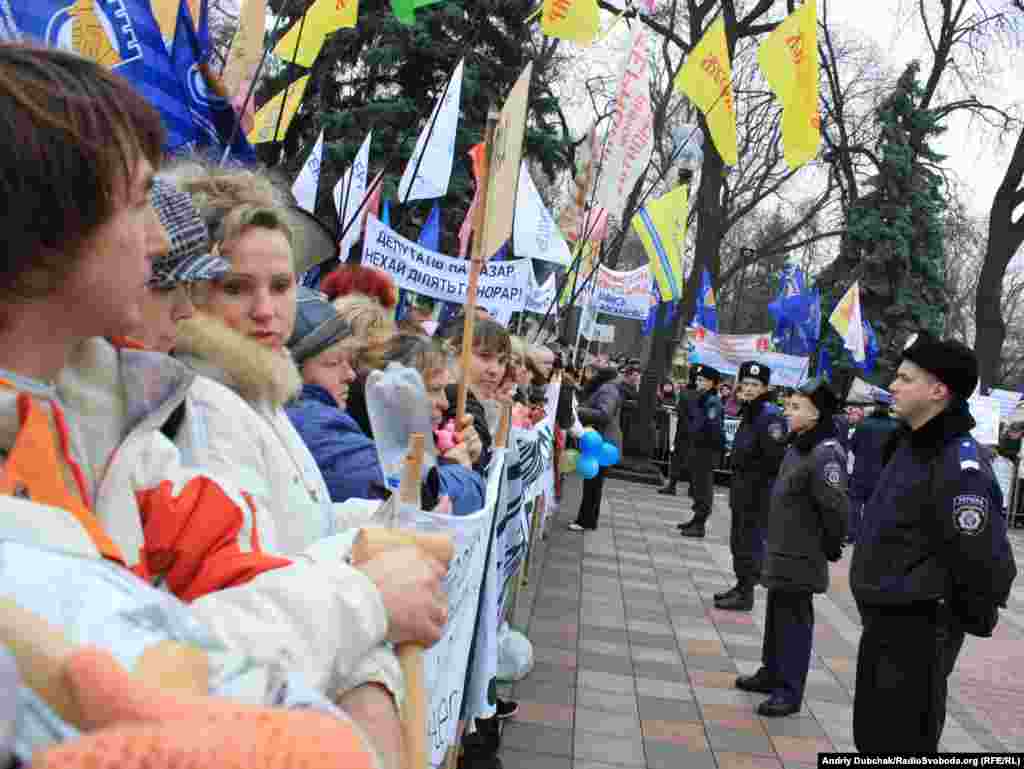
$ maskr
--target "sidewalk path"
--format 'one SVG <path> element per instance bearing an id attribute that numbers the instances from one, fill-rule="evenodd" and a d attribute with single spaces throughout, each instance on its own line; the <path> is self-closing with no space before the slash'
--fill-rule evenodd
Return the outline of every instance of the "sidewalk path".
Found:
<path id="1" fill-rule="evenodd" d="M 519 715 L 506 726 L 501 756 L 505 769 L 776 769 L 815 766 L 818 751 L 852 751 L 852 699 L 860 621 L 848 585 L 849 549 L 842 562 L 832 565 L 832 591 L 815 599 L 816 620 L 814 648 L 804 707 L 798 715 L 764 720 L 754 710 L 763 697 L 742 692 L 732 686 L 736 675 L 754 672 L 759 666 L 764 614 L 764 590 L 759 588 L 752 614 L 715 610 L 712 594 L 733 584 L 728 544 L 729 514 L 726 489 L 717 486 L 710 532 L 704 540 L 683 539 L 674 524 L 691 516 L 685 486 L 675 498 L 657 495 L 654 487 L 607 480 L 599 531 L 582 535 L 565 529 L 575 516 L 581 486 L 576 478 L 568 480 L 560 514 L 549 525 L 549 536 L 534 556 L 527 590 L 521 598 L 515 624 L 527 630 L 535 651 L 535 667 L 528 678 L 504 690 L 520 701 Z M 968 638 L 950 683 L 949 712 L 941 746 L 944 751 L 1024 751 L 1024 579 L 1019 579 L 993 639 Z M 1013 533 L 1018 562 L 1024 564 L 1022 534 Z"/>

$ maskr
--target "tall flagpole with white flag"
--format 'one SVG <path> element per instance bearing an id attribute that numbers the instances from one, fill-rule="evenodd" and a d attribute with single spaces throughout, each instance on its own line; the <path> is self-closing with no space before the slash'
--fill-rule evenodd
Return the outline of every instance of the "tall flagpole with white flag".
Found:
<path id="1" fill-rule="evenodd" d="M 299 206 L 310 213 L 315 213 L 315 209 L 321 169 L 324 134 L 323 128 L 315 144 L 298 174 L 292 187 L 292 192 Z"/>
<path id="2" fill-rule="evenodd" d="M 372 129 L 366 137 L 350 167 L 336 185 L 333 191 L 334 204 L 339 213 L 338 222 L 339 233 L 344 232 L 340 246 L 340 259 L 346 262 L 350 248 L 361 235 L 361 228 L 349 226 L 359 212 L 366 192 L 369 151 L 372 139 Z"/>
<path id="3" fill-rule="evenodd" d="M 460 61 L 448 82 L 417 142 L 413 153 L 406 167 L 398 187 L 398 198 L 403 205 L 411 200 L 430 199 L 444 197 L 447 193 L 453 166 L 457 127 L 459 118 L 464 61 Z"/>
<path id="4" fill-rule="evenodd" d="M 553 217 L 546 207 L 530 175 L 526 161 L 522 161 L 520 172 L 515 215 L 513 223 L 513 242 L 516 255 L 543 260 L 568 267 L 572 260 L 570 251 Z"/>

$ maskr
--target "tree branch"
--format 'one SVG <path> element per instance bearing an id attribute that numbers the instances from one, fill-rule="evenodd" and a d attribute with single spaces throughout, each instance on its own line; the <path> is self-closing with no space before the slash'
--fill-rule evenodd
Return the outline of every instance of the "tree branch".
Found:
<path id="1" fill-rule="evenodd" d="M 692 46 L 681 38 L 675 31 L 667 27 L 656 20 L 645 14 L 640 14 L 635 10 L 630 11 L 625 11 L 624 18 L 635 18 L 660 35 L 664 38 L 671 41 L 682 49 L 683 53 L 687 53 L 691 50 Z M 598 6 L 603 9 L 618 15 L 623 12 L 621 10 L 605 0 L 598 0 Z"/>

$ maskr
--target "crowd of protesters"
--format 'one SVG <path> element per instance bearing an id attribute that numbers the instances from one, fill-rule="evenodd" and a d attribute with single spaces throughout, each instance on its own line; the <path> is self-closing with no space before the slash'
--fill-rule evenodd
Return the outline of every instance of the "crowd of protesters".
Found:
<path id="1" fill-rule="evenodd" d="M 508 409 L 514 424 L 534 426 L 544 418 L 545 388 L 561 362 L 555 351 L 515 337 L 481 311 L 468 324 L 461 313 L 432 335 L 422 322 L 395 324 L 396 287 L 384 273 L 349 264 L 324 277 L 318 290 L 300 287 L 297 270 L 310 256 L 287 192 L 258 170 L 222 167 L 197 157 L 163 158 L 163 127 L 154 109 L 116 74 L 71 53 L 6 43 L 0 48 L 0 120 L 8 138 L 2 158 L 8 256 L 0 273 L 1 356 L 0 542 L 73 557 L 64 585 L 40 592 L 32 569 L 17 572 L 3 595 L 45 616 L 60 616 L 62 601 L 103 608 L 125 602 L 119 616 L 158 612 L 136 625 L 93 630 L 111 641 L 75 649 L 58 688 L 71 694 L 66 710 L 32 694 L 53 691 L 24 663 L 30 626 L 0 619 L 0 676 L 6 676 L 5 708 L 17 690 L 17 716 L 0 723 L 0 765 L 84 766 L 101 759 L 111 766 L 177 766 L 200 755 L 198 766 L 274 766 L 401 767 L 406 756 L 399 716 L 407 692 L 395 645 L 437 643 L 449 617 L 442 584 L 448 564 L 416 546 L 399 547 L 354 564 L 354 536 L 393 492 L 381 464 L 366 387 L 373 372 L 396 364 L 418 372 L 434 429 L 448 435 L 420 489 L 423 509 L 458 516 L 483 509 L 498 412 Z M 127 674 L 124 647 L 142 628 L 160 642 L 192 642 L 211 653 L 202 675 L 184 659 L 167 663 L 162 674 L 194 682 L 171 695 Z M 461 766 L 496 767 L 500 720 L 515 715 L 516 703 L 498 700 L 492 719 L 478 719 Z M 541 446 L 511 432 L 524 486 L 543 468 Z M 468 391 L 466 415 L 455 425 L 456 381 L 463 373 Z M 475 332 L 466 372 L 456 360 L 467 324 Z M 570 387 L 562 423 L 579 435 Z M 16 672 L 4 647 L 19 654 Z M 10 686 L 18 673 L 30 686 Z"/>

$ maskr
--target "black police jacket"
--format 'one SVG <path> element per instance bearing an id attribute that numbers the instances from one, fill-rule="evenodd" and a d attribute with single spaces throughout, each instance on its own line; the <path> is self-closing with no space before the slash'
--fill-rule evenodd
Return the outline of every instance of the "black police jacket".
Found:
<path id="1" fill-rule="evenodd" d="M 732 480 L 730 490 L 730 506 L 735 511 L 759 511 L 767 509 L 772 487 L 787 447 L 787 428 L 785 419 L 778 407 L 771 403 L 767 394 L 743 405 L 741 412 L 741 422 L 735 435 L 731 453 Z"/>
<path id="2" fill-rule="evenodd" d="M 690 444 L 691 410 L 697 399 L 698 394 L 695 390 L 688 387 L 680 391 L 677 402 L 677 419 L 674 440 L 675 450 L 686 452 Z"/>
<path id="3" fill-rule="evenodd" d="M 898 605 L 945 598 L 966 632 L 978 635 L 990 635 L 998 617 L 997 606 L 1004 606 L 1017 571 L 1002 512 L 1002 495 L 990 466 L 969 433 L 975 423 L 965 403 L 960 402 L 914 431 L 901 427 L 885 447 L 886 464 L 872 497 L 865 505 L 850 570 L 851 591 L 861 605 Z"/>
<path id="4" fill-rule="evenodd" d="M 761 581 L 766 588 L 824 593 L 829 587 L 828 560 L 838 560 L 841 556 L 849 510 L 845 453 L 839 442 L 833 421 L 827 418 L 805 434 L 792 436 L 771 493 L 770 514 L 764 521 L 766 545 Z"/>
<path id="5" fill-rule="evenodd" d="M 696 399 L 690 402 L 689 425 L 689 434 L 690 446 L 696 450 L 707 450 L 720 451 L 724 445 L 724 413 L 721 401 L 717 394 L 712 390 L 699 394 Z"/>
<path id="6" fill-rule="evenodd" d="M 873 416 L 867 417 L 857 425 L 848 450 L 854 454 L 854 466 L 849 485 L 851 502 L 857 507 L 863 504 L 871 497 L 884 467 L 883 460 L 883 452 L 886 444 L 901 423 L 889 416 Z"/>

